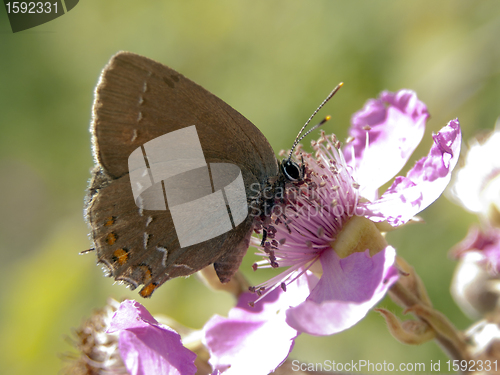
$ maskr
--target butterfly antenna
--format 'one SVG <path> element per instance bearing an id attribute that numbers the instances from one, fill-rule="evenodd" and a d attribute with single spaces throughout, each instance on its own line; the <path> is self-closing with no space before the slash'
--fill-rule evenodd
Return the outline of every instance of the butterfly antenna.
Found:
<path id="1" fill-rule="evenodd" d="M 310 133 L 321 126 L 326 122 L 330 120 L 332 116 L 328 115 L 319 123 L 314 126 L 300 137 L 296 142 L 298 143 Z"/>
<path id="2" fill-rule="evenodd" d="M 299 142 L 308 134 L 322 125 L 331 118 L 328 116 L 319 123 L 312 128 L 307 132 L 301 136 L 301 134 L 314 117 L 318 112 L 335 94 L 343 85 L 343 81 L 334 88 L 326 98 L 318 107 L 313 113 L 303 126 L 299 132 L 296 138 L 292 147 L 289 155 L 288 160 L 290 160 L 292 155 L 293 151 Z"/>

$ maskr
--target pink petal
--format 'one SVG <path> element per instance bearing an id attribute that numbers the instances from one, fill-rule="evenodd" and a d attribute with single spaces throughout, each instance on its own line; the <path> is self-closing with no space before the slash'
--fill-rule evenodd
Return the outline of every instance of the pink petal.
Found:
<path id="1" fill-rule="evenodd" d="M 295 305 L 305 300 L 310 291 L 307 278 L 304 274 L 295 282 L 289 285 L 286 293 L 279 287 L 256 303 L 254 307 L 250 307 L 248 303 L 256 300 L 257 296 L 252 293 L 245 293 L 240 296 L 237 306 L 230 310 L 227 318 L 216 315 L 209 320 L 204 328 L 205 335 L 204 343 L 211 355 L 210 362 L 213 368 L 226 375 L 235 374 L 245 374 L 266 375 L 273 371 L 285 360 L 292 349 L 298 333 L 285 322 L 285 310 L 291 305 Z"/>
<path id="2" fill-rule="evenodd" d="M 433 135 L 434 143 L 427 157 L 420 159 L 408 173 L 406 177 L 398 176 L 390 188 L 384 193 L 380 199 L 365 206 L 369 210 L 365 216 L 374 221 L 382 221 L 386 220 L 394 227 L 405 223 L 436 200 L 442 193 L 450 181 L 452 172 L 458 160 L 461 144 L 461 130 L 457 119 L 449 122 L 437 135 Z"/>
<path id="3" fill-rule="evenodd" d="M 367 313 L 373 307 L 383 298 L 387 291 L 398 278 L 398 273 L 394 266 L 395 258 L 395 249 L 390 246 L 370 258 L 368 250 L 363 253 L 354 253 L 341 260 L 334 251 L 326 251 L 321 257 L 321 262 L 323 269 L 323 274 L 319 282 L 305 302 L 287 311 L 287 323 L 298 331 L 316 335 L 329 335 L 340 332 L 358 323 Z"/>
<path id="4" fill-rule="evenodd" d="M 197 370 L 194 362 L 196 354 L 185 348 L 182 344 L 180 336 L 172 329 L 157 322 L 143 306 L 134 300 L 124 300 L 113 317 L 107 333 L 119 332 L 119 346 L 120 354 L 128 371 L 133 375 L 167 374 L 172 375 L 184 375 L 195 374 Z"/>
<path id="5" fill-rule="evenodd" d="M 355 168 L 356 172 L 355 178 L 361 187 L 360 193 L 367 198 L 373 199 L 378 188 L 396 175 L 406 163 L 411 155 L 422 139 L 425 129 L 425 122 L 429 116 L 426 106 L 419 100 L 414 92 L 409 90 L 401 90 L 396 93 L 382 92 L 379 99 L 372 99 L 367 102 L 361 111 L 354 114 L 351 121 L 352 125 L 349 133 L 355 140 L 344 147 L 344 153 L 346 161 Z M 354 161 L 351 159 L 354 151 Z M 367 131 L 367 126 L 372 129 Z M 368 135 L 368 147 L 366 147 L 367 141 Z"/>
<path id="6" fill-rule="evenodd" d="M 456 258 L 460 258 L 464 256 L 469 252 L 475 252 L 481 257 L 477 261 L 482 264 L 484 264 L 486 269 L 495 275 L 500 274 L 500 229 L 493 227 L 484 229 L 484 230 L 476 226 L 471 226 L 465 238 L 455 246 L 451 251 L 452 256 Z"/>

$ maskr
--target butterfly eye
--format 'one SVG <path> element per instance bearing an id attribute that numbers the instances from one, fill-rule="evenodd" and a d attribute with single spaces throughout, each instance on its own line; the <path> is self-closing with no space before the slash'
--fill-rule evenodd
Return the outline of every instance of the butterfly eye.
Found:
<path id="1" fill-rule="evenodd" d="M 302 171 L 299 165 L 291 160 L 287 159 L 282 162 L 282 170 L 284 175 L 288 180 L 292 181 L 296 181 L 302 178 Z"/>

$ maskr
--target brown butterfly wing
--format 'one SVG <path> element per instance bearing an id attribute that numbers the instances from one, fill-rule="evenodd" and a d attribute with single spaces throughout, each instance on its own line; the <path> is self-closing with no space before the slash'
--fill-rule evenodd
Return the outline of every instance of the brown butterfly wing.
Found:
<path id="1" fill-rule="evenodd" d="M 128 158 L 133 151 L 145 143 L 164 134 L 190 126 L 195 124 L 206 161 L 210 163 L 226 162 L 238 165 L 242 172 L 248 197 L 253 195 L 251 184 L 264 185 L 269 178 L 277 175 L 278 168 L 274 152 L 261 132 L 240 114 L 218 98 L 170 68 L 141 56 L 126 52 L 120 52 L 112 58 L 103 71 L 96 90 L 91 129 L 94 155 L 96 162 L 86 204 L 86 216 L 90 224 L 99 262 L 105 265 L 116 280 L 124 281 L 133 288 L 144 283 L 140 294 L 146 298 L 160 285 L 170 278 L 189 275 L 213 262 L 221 281 L 228 281 L 237 269 L 248 246 L 253 227 L 253 219 L 249 216 L 233 230 L 210 240 L 184 248 L 180 247 L 169 210 L 160 211 L 140 210 L 135 203 L 128 173 Z"/>

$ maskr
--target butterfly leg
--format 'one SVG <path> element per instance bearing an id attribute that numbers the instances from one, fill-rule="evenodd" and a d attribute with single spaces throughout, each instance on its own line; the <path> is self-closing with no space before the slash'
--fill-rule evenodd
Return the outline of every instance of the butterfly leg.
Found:
<path id="1" fill-rule="evenodd" d="M 263 247 L 264 247 L 265 242 L 267 239 L 267 231 L 264 227 L 263 229 L 263 233 L 262 240 L 260 246 Z"/>

